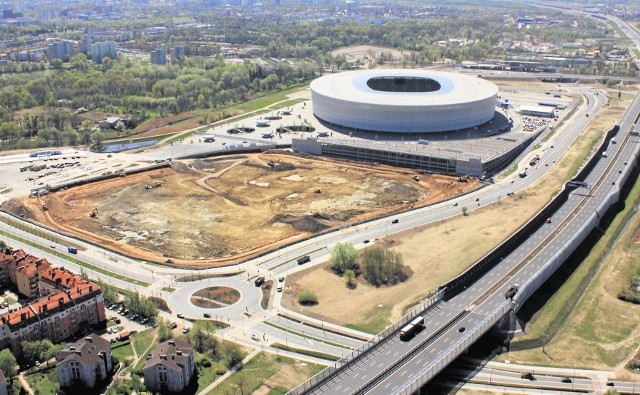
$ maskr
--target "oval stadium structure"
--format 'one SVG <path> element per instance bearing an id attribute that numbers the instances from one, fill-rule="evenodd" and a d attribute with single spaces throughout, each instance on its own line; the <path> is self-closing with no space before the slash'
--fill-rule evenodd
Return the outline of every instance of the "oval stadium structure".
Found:
<path id="1" fill-rule="evenodd" d="M 490 121 L 494 116 L 498 87 L 491 82 L 474 77 L 460 74 L 425 70 L 381 69 L 331 74 L 318 78 L 310 84 L 313 110 L 315 116 L 325 122 L 349 129 L 382 132 L 407 133 L 440 132 L 456 130 L 473 127 Z"/>

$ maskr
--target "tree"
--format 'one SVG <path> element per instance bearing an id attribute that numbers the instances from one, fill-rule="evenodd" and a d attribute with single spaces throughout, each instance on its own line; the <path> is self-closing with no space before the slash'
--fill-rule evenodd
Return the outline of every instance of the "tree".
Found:
<path id="1" fill-rule="evenodd" d="M 404 281 L 407 277 L 404 271 L 403 259 L 401 254 L 378 246 L 370 247 L 363 250 L 360 255 L 360 259 L 363 265 L 363 277 L 372 285 L 377 287 L 383 285 L 392 285 Z"/>
<path id="2" fill-rule="evenodd" d="M 217 350 L 217 340 L 213 337 L 211 333 L 202 326 L 197 325 L 191 331 L 189 335 L 191 342 L 194 347 L 198 352 L 203 353 L 212 350 Z"/>
<path id="3" fill-rule="evenodd" d="M 171 329 L 168 322 L 164 319 L 160 319 L 157 321 L 158 325 L 158 341 L 161 342 L 171 339 L 173 336 Z"/>
<path id="4" fill-rule="evenodd" d="M 5 347 L 0 353 L 0 368 L 6 377 L 7 377 L 12 381 L 13 376 L 15 376 L 16 363 L 16 359 L 9 349 Z"/>
<path id="5" fill-rule="evenodd" d="M 50 340 L 46 339 L 39 341 L 34 341 L 22 342 L 22 347 L 24 359 L 29 363 L 33 364 L 37 361 L 47 361 L 55 356 L 59 351 L 61 347 L 58 345 L 54 345 Z"/>
<path id="6" fill-rule="evenodd" d="M 5 241 L 4 240 L 0 240 L 0 250 L 5 250 L 7 247 L 7 245 Z"/>
<path id="7" fill-rule="evenodd" d="M 63 65 L 63 63 L 62 59 L 56 58 L 55 58 L 50 61 L 50 63 L 51 67 L 57 69 L 61 69 Z"/>
<path id="8" fill-rule="evenodd" d="M 354 271 L 350 269 L 346 270 L 343 276 L 345 278 L 345 282 L 347 287 L 352 289 L 355 288 L 356 284 L 354 281 L 355 277 L 356 277 Z"/>
<path id="9" fill-rule="evenodd" d="M 341 275 L 348 270 L 352 270 L 356 276 L 361 272 L 357 263 L 358 252 L 353 245 L 346 243 L 338 243 L 331 253 L 330 262 L 330 267 L 336 274 Z"/>
<path id="10" fill-rule="evenodd" d="M 466 208 L 468 207 L 465 206 L 461 207 L 461 211 L 463 215 L 464 216 L 468 215 L 467 214 L 468 209 Z"/>

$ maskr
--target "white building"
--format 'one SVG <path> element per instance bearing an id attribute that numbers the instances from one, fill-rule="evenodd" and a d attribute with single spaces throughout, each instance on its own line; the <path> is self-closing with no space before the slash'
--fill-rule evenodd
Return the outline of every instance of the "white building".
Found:
<path id="1" fill-rule="evenodd" d="M 172 339 L 158 345 L 150 359 L 147 360 L 143 368 L 144 383 L 148 391 L 155 392 L 181 392 L 188 386 L 195 372 L 194 349 L 192 345 L 183 341 Z"/>
<path id="2" fill-rule="evenodd" d="M 56 358 L 58 362 L 57 367 L 58 380 L 61 387 L 72 387 L 80 385 L 89 388 L 93 388 L 100 382 L 106 380 L 112 371 L 112 363 L 110 342 L 95 334 L 93 334 L 73 343 L 69 344 L 57 354 Z"/>

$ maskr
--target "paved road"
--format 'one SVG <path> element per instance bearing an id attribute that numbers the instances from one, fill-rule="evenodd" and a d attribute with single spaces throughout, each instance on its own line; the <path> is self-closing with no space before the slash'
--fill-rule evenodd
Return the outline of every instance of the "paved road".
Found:
<path id="1" fill-rule="evenodd" d="M 424 376 L 433 376 L 447 365 L 441 361 L 452 352 L 457 354 L 464 350 L 463 343 L 469 336 L 481 334 L 479 327 L 489 318 L 497 320 L 507 311 L 509 302 L 505 300 L 504 294 L 509 284 L 517 283 L 522 284 L 539 272 L 554 254 L 565 246 L 565 242 L 578 232 L 583 226 L 587 217 L 611 190 L 611 182 L 618 172 L 610 171 L 607 180 L 588 195 L 579 190 L 572 194 L 568 202 L 554 215 L 551 223 L 541 227 L 510 255 L 504 257 L 501 263 L 459 295 L 429 311 L 425 321 L 426 328 L 408 343 L 391 338 L 365 359 L 357 362 L 332 380 L 329 385 L 315 389 L 309 393 L 354 393 L 375 380 L 375 384 L 367 388 L 366 393 L 381 394 L 397 393 L 406 390 L 407 384 L 421 382 Z M 609 167 L 610 160 L 603 157 L 586 181 L 593 186 Z M 554 161 L 564 150 L 571 140 L 558 140 L 548 157 L 542 157 L 541 164 L 548 160 Z M 640 101 L 636 100 L 628 113 L 621 126 L 629 128 L 629 120 L 637 115 Z M 413 355 L 411 350 L 430 338 L 435 339 Z M 610 148 L 609 158 L 616 156 L 616 151 L 624 144 L 616 144 Z M 630 151 L 635 148 L 635 141 L 624 145 L 628 152 L 622 155 L 630 156 Z M 519 181 L 526 182 L 539 177 L 539 173 L 534 173 Z M 379 372 L 385 372 L 393 368 L 392 373 L 377 379 Z M 579 204 L 587 205 L 574 216 L 574 211 Z M 593 106 L 603 98 L 590 100 L 589 106 Z M 397 360 L 403 360 L 401 367 L 395 367 Z M 584 126 L 583 122 L 578 121 L 577 125 Z M 489 189 L 485 194 L 491 194 Z"/>

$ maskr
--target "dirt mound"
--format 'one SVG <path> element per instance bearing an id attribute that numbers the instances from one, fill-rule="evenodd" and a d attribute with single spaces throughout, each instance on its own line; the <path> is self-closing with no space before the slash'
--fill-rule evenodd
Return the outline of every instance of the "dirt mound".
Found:
<path id="1" fill-rule="evenodd" d="M 19 216 L 26 219 L 35 219 L 35 215 L 30 209 L 25 206 L 17 199 L 13 199 L 3 202 L 0 206 L 0 210 Z"/>
<path id="2" fill-rule="evenodd" d="M 297 167 L 292 164 L 288 163 L 276 163 L 271 169 L 274 171 L 282 172 L 287 171 L 295 170 L 296 168 Z"/>
<path id="3" fill-rule="evenodd" d="M 319 232 L 336 225 L 336 221 L 332 220 L 327 216 L 321 215 L 296 216 L 281 214 L 274 216 L 273 223 L 285 223 L 290 225 L 298 231 L 314 233 Z"/>
<path id="4" fill-rule="evenodd" d="M 197 159 L 192 162 L 192 166 L 197 169 L 200 170 L 204 170 L 213 168 L 213 164 L 209 161 L 207 160 Z"/>
<path id="5" fill-rule="evenodd" d="M 188 173 L 193 171 L 187 164 L 180 162 L 173 162 L 172 165 L 172 169 L 179 173 Z"/>

